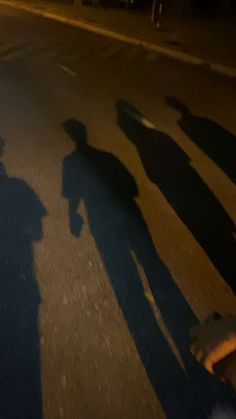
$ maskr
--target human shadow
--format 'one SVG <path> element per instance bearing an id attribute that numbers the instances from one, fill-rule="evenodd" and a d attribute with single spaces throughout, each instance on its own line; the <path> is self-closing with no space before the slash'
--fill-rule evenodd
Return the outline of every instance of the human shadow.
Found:
<path id="1" fill-rule="evenodd" d="M 38 313 L 40 301 L 40 295 L 34 270 L 33 243 L 42 239 L 42 218 L 46 215 L 46 211 L 35 193 L 27 183 L 20 179 L 8 176 L 4 164 L 0 160 L 0 417 L 6 419 L 42 419 L 42 405 L 40 371 L 39 335 L 38 324 Z M 0 138 L 0 154 L 3 155 L 4 142 Z"/>
<path id="2" fill-rule="evenodd" d="M 76 145 L 75 150 L 64 158 L 63 165 L 63 176 L 62 195 L 68 202 L 68 211 L 70 230 L 75 237 L 79 237 L 84 220 L 78 212 L 79 203 L 82 199 L 86 208 L 89 226 L 95 241 L 118 302 L 133 338 L 138 352 L 154 389 L 159 397 L 168 419 L 206 418 L 206 413 L 215 400 L 220 399 L 225 390 L 212 379 L 210 388 L 208 378 L 204 372 L 189 354 L 188 329 L 197 322 L 193 313 L 167 269 L 157 254 L 151 237 L 143 217 L 135 201 L 138 194 L 138 190 L 135 180 L 123 164 L 111 153 L 96 149 L 88 144 L 86 128 L 83 124 L 73 118 L 64 122 L 64 128 Z M 184 359 L 187 370 L 191 377 L 182 370 L 156 322 L 149 302 L 146 298 L 135 259 L 143 268 L 151 290 L 160 309 L 165 322 Z M 200 390 L 196 382 L 201 382 Z"/>
<path id="3" fill-rule="evenodd" d="M 236 183 L 236 166 L 235 162 L 236 156 L 236 138 L 232 133 L 228 131 L 211 119 L 198 116 L 192 114 L 188 107 L 176 98 L 172 97 L 167 97 L 166 102 L 168 106 L 180 112 L 181 116 L 177 123 L 180 127 L 192 141 L 206 153 L 210 159 L 212 159 L 233 182 Z"/>
<path id="4" fill-rule="evenodd" d="M 234 292 L 236 291 L 236 262 L 235 258 L 236 250 L 236 242 L 234 237 L 235 229 L 235 225 L 215 196 L 201 178 L 197 172 L 191 165 L 191 161 L 189 157 L 170 136 L 148 125 L 142 115 L 134 108 L 126 102 L 122 101 L 118 101 L 117 106 L 117 123 L 129 139 L 136 147 L 141 159 L 147 175 L 151 181 L 158 186 L 170 204 L 204 250 L 211 261 Z"/>

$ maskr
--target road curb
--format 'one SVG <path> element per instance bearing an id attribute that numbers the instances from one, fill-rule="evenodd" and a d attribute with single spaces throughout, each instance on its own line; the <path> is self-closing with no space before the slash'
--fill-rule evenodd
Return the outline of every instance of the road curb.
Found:
<path id="1" fill-rule="evenodd" d="M 0 4 L 6 5 L 17 9 L 32 13 L 33 14 L 50 19 L 91 32 L 117 40 L 137 46 L 140 46 L 146 49 L 156 52 L 161 55 L 184 63 L 206 67 L 210 70 L 228 77 L 236 77 L 236 67 L 228 66 L 187 53 L 150 42 L 134 37 L 110 30 L 98 25 L 90 23 L 81 19 L 73 19 L 61 16 L 53 12 L 46 11 L 41 8 L 37 8 L 10 1 L 0 0 Z"/>

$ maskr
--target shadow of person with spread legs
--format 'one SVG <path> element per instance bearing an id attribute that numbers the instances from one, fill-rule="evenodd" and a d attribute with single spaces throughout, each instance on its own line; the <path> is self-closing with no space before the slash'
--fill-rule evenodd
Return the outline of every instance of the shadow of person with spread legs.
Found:
<path id="1" fill-rule="evenodd" d="M 234 183 L 236 183 L 236 166 L 235 162 L 236 150 L 236 137 L 231 133 L 215 122 L 208 118 L 205 118 L 194 115 L 190 112 L 189 108 L 177 99 L 173 97 L 167 97 L 166 102 L 168 106 L 180 112 L 181 117 L 177 122 L 180 127 L 192 141 L 206 153 L 210 159 L 211 159 L 217 164 Z"/>
<path id="2" fill-rule="evenodd" d="M 137 110 L 124 101 L 117 102 L 117 120 L 120 127 L 134 144 L 138 151 L 149 179 L 158 186 L 178 215 L 183 222 L 188 228 L 205 251 L 212 262 L 232 289 L 236 292 L 236 263 L 235 259 L 236 249 L 236 242 L 234 237 L 235 229 L 235 225 L 226 212 L 223 207 L 192 166 L 190 159 L 186 153 L 180 148 L 170 136 L 148 125 L 147 122 Z"/>
<path id="3" fill-rule="evenodd" d="M 69 119 L 64 124 L 65 130 L 76 144 L 76 149 L 64 158 L 63 165 L 63 178 L 62 195 L 68 202 L 70 230 L 75 237 L 79 237 L 83 221 L 77 211 L 81 200 L 85 203 L 90 230 L 94 238 L 105 268 L 124 316 L 150 380 L 162 404 L 168 419 L 174 419 L 205 418 L 209 404 L 205 406 L 194 384 L 180 367 L 157 324 L 149 303 L 145 296 L 142 282 L 134 259 L 143 267 L 151 289 L 162 312 L 165 322 L 170 328 L 170 332 L 178 342 L 182 352 L 193 370 L 197 366 L 187 350 L 189 344 L 187 336 L 189 327 L 196 323 L 196 319 L 170 274 L 158 256 L 144 220 L 135 200 L 138 195 L 137 185 L 134 179 L 125 167 L 115 156 L 110 153 L 96 149 L 88 144 L 86 128 L 83 124 L 74 119 Z M 216 393 L 208 396 L 211 403 Z M 202 382 L 204 388 L 203 376 L 201 372 Z"/>
<path id="4" fill-rule="evenodd" d="M 22 179 L 8 177 L 4 164 L 0 161 L 0 417 L 6 419 L 42 419 L 42 406 L 40 372 L 39 334 L 38 327 L 38 313 L 40 301 L 40 296 L 34 271 L 33 251 L 32 247 L 34 242 L 41 240 L 42 236 L 42 219 L 47 213 L 35 193 Z M 4 142 L 0 138 L 0 151 L 3 152 Z"/>

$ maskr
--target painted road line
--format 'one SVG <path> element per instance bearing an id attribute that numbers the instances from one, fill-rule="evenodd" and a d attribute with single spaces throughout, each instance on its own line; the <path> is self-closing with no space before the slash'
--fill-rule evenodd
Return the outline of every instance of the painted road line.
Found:
<path id="1" fill-rule="evenodd" d="M 76 77 L 77 75 L 77 73 L 72 70 L 68 67 L 62 64 L 59 64 L 59 68 L 60 68 L 65 72 L 71 76 Z"/>

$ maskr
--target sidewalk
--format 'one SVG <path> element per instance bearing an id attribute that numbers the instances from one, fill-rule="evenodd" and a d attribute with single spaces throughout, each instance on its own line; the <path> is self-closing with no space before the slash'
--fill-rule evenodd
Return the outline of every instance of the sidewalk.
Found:
<path id="1" fill-rule="evenodd" d="M 65 5 L 57 2 L 22 0 L 5 1 L 1 0 L 1 3 L 7 3 L 20 8 L 26 9 L 32 12 L 63 21 L 108 36 L 128 42 L 142 45 L 170 57 L 194 64 L 206 64 L 214 70 L 236 77 L 236 55 L 235 51 L 236 37 L 235 22 L 233 21 L 193 19 L 181 18 L 172 19 L 164 15 L 163 22 L 163 30 L 157 31 L 147 12 L 141 11 L 127 10 L 115 8 L 98 8 L 82 6 L 81 2 L 77 1 L 75 6 L 71 5 Z"/>

